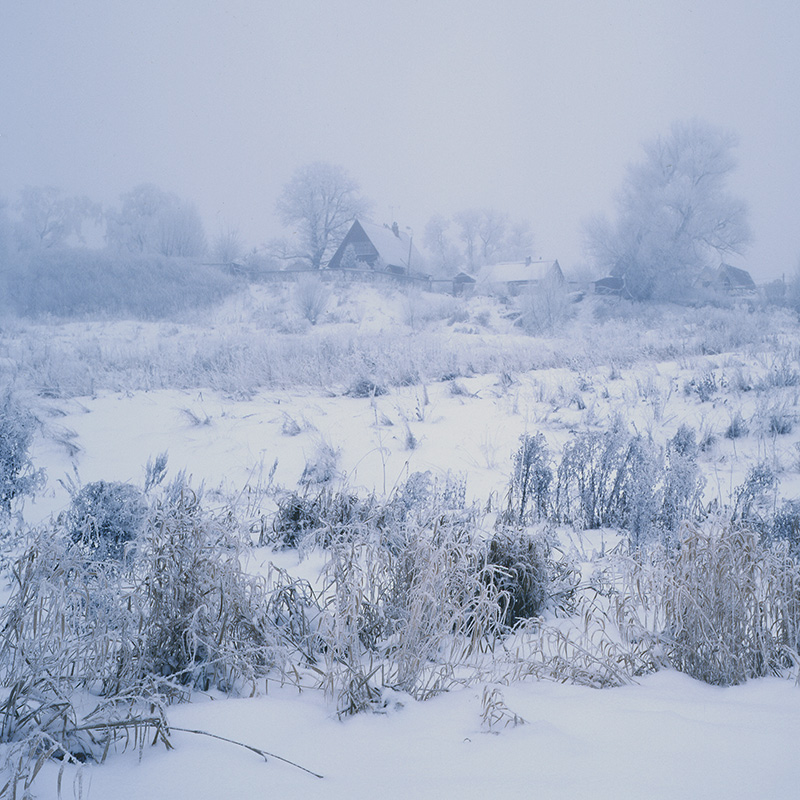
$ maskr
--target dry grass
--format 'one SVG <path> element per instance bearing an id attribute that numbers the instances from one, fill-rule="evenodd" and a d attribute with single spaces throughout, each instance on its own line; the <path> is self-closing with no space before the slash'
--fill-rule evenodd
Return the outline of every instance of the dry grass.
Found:
<path id="1" fill-rule="evenodd" d="M 768 546 L 751 527 L 722 518 L 684 528 L 676 546 L 671 551 L 656 550 L 632 560 L 625 591 L 640 610 L 623 627 L 633 639 L 649 636 L 653 646 L 675 668 L 705 682 L 721 685 L 737 684 L 751 678 L 780 673 L 796 663 L 800 634 L 800 569 L 783 546 Z"/>

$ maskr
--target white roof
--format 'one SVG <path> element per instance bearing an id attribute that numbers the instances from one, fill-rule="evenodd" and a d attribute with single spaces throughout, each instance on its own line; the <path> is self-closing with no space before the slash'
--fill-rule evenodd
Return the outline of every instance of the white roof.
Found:
<path id="1" fill-rule="evenodd" d="M 408 268 L 409 252 L 411 250 L 411 268 L 420 269 L 423 265 L 422 257 L 414 246 L 410 236 L 403 231 L 399 231 L 397 236 L 391 228 L 360 220 L 359 222 L 378 252 L 380 257 L 388 267 L 389 265 Z"/>

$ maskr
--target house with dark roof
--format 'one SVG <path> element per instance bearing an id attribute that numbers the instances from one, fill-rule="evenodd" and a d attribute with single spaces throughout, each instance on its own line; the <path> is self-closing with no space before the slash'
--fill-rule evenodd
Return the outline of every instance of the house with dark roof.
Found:
<path id="1" fill-rule="evenodd" d="M 365 269 L 385 271 L 397 275 L 422 277 L 425 264 L 422 256 L 414 245 L 412 236 L 400 230 L 397 224 L 383 226 L 356 219 L 327 265 L 327 269 Z"/>

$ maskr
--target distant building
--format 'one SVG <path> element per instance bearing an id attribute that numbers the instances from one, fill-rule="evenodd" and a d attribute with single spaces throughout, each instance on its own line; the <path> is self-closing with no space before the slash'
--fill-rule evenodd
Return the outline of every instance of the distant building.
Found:
<path id="1" fill-rule="evenodd" d="M 360 269 L 381 270 L 398 275 L 415 276 L 421 277 L 425 266 L 423 258 L 413 243 L 413 238 L 407 233 L 400 230 L 396 223 L 391 226 L 377 224 L 356 220 L 327 265 L 328 269 Z"/>
<path id="2" fill-rule="evenodd" d="M 623 297 L 628 297 L 630 296 L 626 288 L 624 278 L 616 276 L 609 276 L 593 281 L 592 285 L 594 294 L 602 296 Z"/>
<path id="3" fill-rule="evenodd" d="M 452 290 L 454 295 L 460 295 L 469 292 L 476 285 L 476 279 L 467 273 L 460 271 L 452 280 Z"/>
<path id="4" fill-rule="evenodd" d="M 485 266 L 479 270 L 476 280 L 476 289 L 491 293 L 518 294 L 526 288 L 541 285 L 547 282 L 553 282 L 559 285 L 564 285 L 565 281 L 563 273 L 557 260 L 549 261 L 534 261 L 529 258 L 523 261 L 505 262 Z"/>
<path id="5" fill-rule="evenodd" d="M 725 264 L 721 264 L 719 268 L 715 270 L 707 267 L 703 269 L 695 282 L 695 288 L 709 289 L 734 296 L 749 296 L 755 294 L 756 286 L 748 271 Z"/>

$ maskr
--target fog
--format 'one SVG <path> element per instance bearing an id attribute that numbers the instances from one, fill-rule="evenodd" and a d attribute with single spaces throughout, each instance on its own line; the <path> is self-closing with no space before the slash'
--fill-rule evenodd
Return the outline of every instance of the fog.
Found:
<path id="1" fill-rule="evenodd" d="M 742 262 L 759 281 L 795 271 L 800 250 L 800 158 L 798 152 L 800 109 L 796 101 L 800 7 L 790 1 L 637 3 L 614 0 L 594 2 L 356 2 L 234 1 L 221 3 L 180 0 L 115 4 L 91 0 L 30 3 L 4 0 L 0 30 L 0 196 L 11 201 L 23 186 L 48 184 L 110 204 L 137 183 L 150 182 L 197 203 L 211 237 L 222 229 L 238 228 L 249 247 L 281 234 L 274 202 L 295 168 L 314 159 L 343 165 L 373 202 L 376 222 L 395 220 L 419 234 L 432 213 L 449 215 L 469 206 L 491 206 L 530 221 L 536 238 L 536 258 L 558 258 L 567 269 L 583 261 L 581 223 L 593 214 L 611 212 L 628 163 L 640 158 L 641 142 L 668 130 L 673 121 L 696 117 L 737 132 L 740 143 L 731 188 L 748 201 L 755 241 Z"/>

